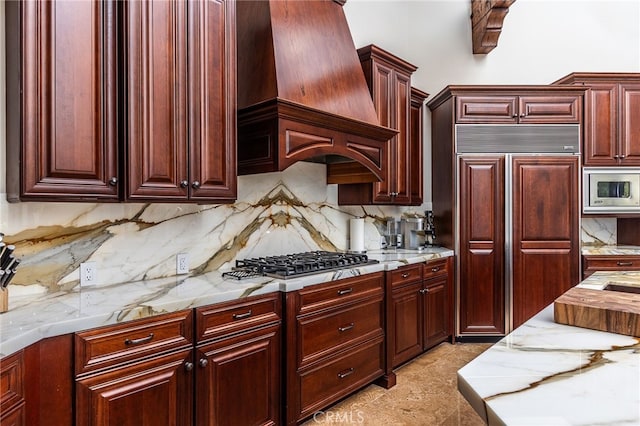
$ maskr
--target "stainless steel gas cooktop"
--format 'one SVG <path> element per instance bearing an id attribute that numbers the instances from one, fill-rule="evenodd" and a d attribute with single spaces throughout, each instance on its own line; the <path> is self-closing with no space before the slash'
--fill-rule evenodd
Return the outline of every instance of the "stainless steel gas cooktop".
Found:
<path id="1" fill-rule="evenodd" d="M 236 266 L 232 271 L 223 273 L 223 276 L 241 279 L 253 276 L 269 276 L 277 278 L 289 278 L 310 275 L 332 270 L 337 270 L 362 265 L 379 263 L 377 260 L 369 259 L 367 255 L 362 253 L 353 253 L 318 251 L 301 253 L 236 260 Z"/>

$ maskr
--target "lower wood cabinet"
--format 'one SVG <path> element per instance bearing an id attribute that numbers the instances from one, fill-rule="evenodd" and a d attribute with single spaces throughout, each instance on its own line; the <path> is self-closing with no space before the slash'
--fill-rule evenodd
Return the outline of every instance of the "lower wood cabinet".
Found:
<path id="1" fill-rule="evenodd" d="M 3 358 L 0 368 L 0 424 L 5 425 L 25 425 L 25 395 L 24 372 L 24 360 L 23 351 L 20 351 L 10 356 Z"/>
<path id="2" fill-rule="evenodd" d="M 111 425 L 115 426 L 166 425 L 276 425 L 280 423 L 281 399 L 281 358 L 280 354 L 281 296 L 278 292 L 237 300 L 86 331 L 75 334 L 75 355 L 76 425 Z"/>
<path id="3" fill-rule="evenodd" d="M 596 271 L 636 271 L 640 270 L 640 255 L 583 255 L 583 279 L 586 278 Z"/>
<path id="4" fill-rule="evenodd" d="M 379 272 L 318 285 L 287 293 L 286 298 L 286 424 L 295 424 L 384 375 L 384 272 Z"/>
<path id="5" fill-rule="evenodd" d="M 392 369 L 422 353 L 432 347 L 451 338 L 453 331 L 451 310 L 452 306 L 451 275 L 453 257 L 440 259 L 421 264 L 409 265 L 387 273 L 387 312 L 386 333 L 387 355 L 386 372 L 388 376 L 394 377 Z"/>
<path id="6" fill-rule="evenodd" d="M 257 296 L 241 301 L 236 301 L 196 309 L 195 425 L 279 425 L 281 416 L 281 296 L 279 292 L 263 296 Z"/>

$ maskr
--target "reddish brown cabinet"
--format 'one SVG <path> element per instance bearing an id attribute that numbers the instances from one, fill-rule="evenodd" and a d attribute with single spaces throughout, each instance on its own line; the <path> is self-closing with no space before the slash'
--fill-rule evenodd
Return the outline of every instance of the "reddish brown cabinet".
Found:
<path id="1" fill-rule="evenodd" d="M 579 179 L 579 155 L 584 88 L 561 86 L 448 86 L 427 104 L 432 111 L 432 170 L 438 181 L 433 187 L 433 213 L 439 241 L 445 246 L 458 247 L 459 252 L 455 299 L 455 333 L 458 339 L 503 336 L 535 314 L 580 280 L 579 225 L 580 212 Z"/>
<path id="2" fill-rule="evenodd" d="M 119 197 L 117 106 L 118 99 L 116 15 L 116 1 L 8 1 L 6 5 L 7 71 L 7 196 L 10 201 L 27 200 L 81 201 L 89 200 L 117 201 Z"/>
<path id="3" fill-rule="evenodd" d="M 640 255 L 583 255 L 583 279 L 586 278 L 597 271 L 636 271 L 640 270 Z"/>
<path id="4" fill-rule="evenodd" d="M 419 205 L 422 197 L 421 189 L 422 165 L 421 131 L 422 105 L 428 94 L 411 88 L 411 77 L 417 67 L 374 45 L 369 45 L 358 49 L 359 56 L 379 120 L 381 125 L 399 131 L 389 142 L 387 174 L 383 181 L 370 183 L 342 184 L 338 186 L 338 204 L 376 204 Z M 328 167 L 328 181 L 331 182 L 332 169 Z M 414 182 L 421 182 L 417 188 L 411 188 Z M 362 168 L 355 165 L 355 171 Z M 412 119 L 421 121 L 412 123 Z"/>
<path id="5" fill-rule="evenodd" d="M 555 82 L 558 85 L 571 85 L 586 88 L 585 100 L 584 145 L 583 162 L 585 166 L 636 166 L 640 165 L 640 104 L 640 73 L 572 73 Z"/>
<path id="6" fill-rule="evenodd" d="M 431 260 L 424 264 L 409 265 L 387 273 L 387 317 L 386 328 L 387 360 L 386 367 L 388 376 L 395 378 L 392 369 L 411 359 L 439 343 L 445 341 L 452 336 L 452 309 L 451 276 L 453 258 Z"/>
<path id="7" fill-rule="evenodd" d="M 190 310 L 75 333 L 76 425 L 122 425 L 163 424 L 190 425 L 192 421 L 193 399 L 193 316 Z"/>
<path id="8" fill-rule="evenodd" d="M 246 425 L 279 425 L 281 417 L 281 297 L 278 292 L 262 296 L 254 296 L 245 300 L 228 302 L 196 309 L 195 410 L 195 425 L 207 425 L 239 424 Z"/>
<path id="9" fill-rule="evenodd" d="M 379 272 L 317 285 L 287 293 L 286 298 L 286 379 L 286 424 L 295 424 L 384 375 L 384 272 Z"/>
<path id="10" fill-rule="evenodd" d="M 23 350 L 4 358 L 3 357 L 0 369 L 0 423 L 4 425 L 25 425 L 25 372 Z"/>
<path id="11" fill-rule="evenodd" d="M 127 94 L 127 162 L 126 198 L 131 201 L 146 200 L 170 201 L 229 202 L 236 198 L 235 115 L 235 2 L 222 0 L 206 1 L 133 1 L 124 3 L 124 64 Z"/>
<path id="12" fill-rule="evenodd" d="M 532 123 L 577 123 L 581 121 L 582 111 L 581 107 L 582 103 L 580 95 L 572 94 L 555 94 L 551 95 L 535 94 L 523 96 L 511 95 L 481 95 L 467 94 L 456 98 L 456 123 L 501 123 L 514 124 L 519 123 L 523 124 Z"/>
<path id="13" fill-rule="evenodd" d="M 460 159 L 460 194 L 466 194 L 460 199 L 459 262 L 458 329 L 460 334 L 494 334 L 501 335 L 505 333 L 505 290 L 504 267 L 505 250 L 504 245 L 505 232 L 504 225 L 504 156 L 477 158 L 473 157 Z"/>
<path id="14" fill-rule="evenodd" d="M 144 200 L 169 201 L 230 202 L 236 198 L 236 147 L 235 4 L 234 0 L 192 1 L 43 1 L 7 2 L 7 79 L 8 85 L 7 148 L 8 200 L 97 201 Z"/>

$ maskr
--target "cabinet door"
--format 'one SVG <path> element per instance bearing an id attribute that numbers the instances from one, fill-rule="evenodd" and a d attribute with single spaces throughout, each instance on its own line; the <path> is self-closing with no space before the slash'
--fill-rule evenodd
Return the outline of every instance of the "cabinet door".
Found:
<path id="1" fill-rule="evenodd" d="M 186 109 L 187 94 L 186 43 L 186 2 L 175 0 L 168 1 L 132 0 L 123 3 L 124 13 L 124 40 L 125 82 L 127 102 L 126 127 L 128 179 L 126 197 L 131 200 L 156 199 L 170 197 L 176 199 L 186 199 L 188 195 L 189 180 L 187 158 L 187 132 Z"/>
<path id="2" fill-rule="evenodd" d="M 622 165 L 627 166 L 636 166 L 640 165 L 640 83 L 622 83 L 620 86 L 620 107 L 619 111 L 620 115 L 620 152 Z"/>
<path id="3" fill-rule="evenodd" d="M 411 94 L 411 75 L 394 71 L 392 82 L 393 104 L 393 127 L 399 133 L 390 140 L 390 151 L 389 183 L 388 188 L 384 188 L 385 184 L 381 183 L 374 184 L 376 189 L 374 201 L 379 202 L 407 205 L 411 203 L 411 192 L 410 188 L 411 174 L 411 162 L 409 146 L 410 142 Z"/>
<path id="4" fill-rule="evenodd" d="M 526 123 L 568 123 L 566 124 L 580 123 L 582 115 L 582 104 L 580 96 L 572 95 L 534 95 L 532 96 L 520 96 L 518 110 L 518 122 L 523 124 Z"/>
<path id="5" fill-rule="evenodd" d="M 423 120 L 424 101 L 429 95 L 412 87 L 411 94 L 410 129 L 408 154 L 410 159 L 409 168 L 410 184 L 409 182 L 410 194 L 410 205 L 421 205 L 423 201 L 423 133 L 424 129 Z"/>
<path id="6" fill-rule="evenodd" d="M 233 201 L 236 197 L 236 111 L 235 2 L 220 0 L 199 0 L 188 2 L 189 16 L 189 130 L 190 168 L 189 172 L 190 198 L 199 201 Z"/>
<path id="7" fill-rule="evenodd" d="M 33 1 L 17 2 L 9 1 L 7 5 L 7 96 L 8 100 L 7 141 L 8 172 L 22 175 L 20 179 L 9 178 L 9 183 L 22 181 L 20 188 L 8 186 L 8 195 L 10 200 L 70 200 L 87 199 L 118 200 L 116 104 L 117 82 L 116 78 L 115 1 Z M 21 145 L 21 161 L 12 154 L 18 153 Z"/>
<path id="8" fill-rule="evenodd" d="M 423 296 L 424 314 L 424 325 L 423 348 L 426 350 L 447 339 L 450 334 L 449 326 L 448 291 L 448 276 L 442 276 L 429 280 L 425 280 L 424 287 L 422 291 Z"/>
<path id="9" fill-rule="evenodd" d="M 412 358 L 420 354 L 423 350 L 422 339 L 423 332 L 422 327 L 422 298 L 421 294 L 422 286 L 422 280 L 413 283 L 392 289 L 388 322 L 389 321 L 394 325 L 387 337 L 387 343 L 390 347 L 388 352 L 392 358 L 392 367 L 394 368 Z"/>
<path id="10" fill-rule="evenodd" d="M 618 112 L 618 95 L 617 84 L 611 83 L 590 84 L 585 96 L 584 145 L 583 161 L 585 166 L 617 165 L 616 156 L 618 152 Z"/>
<path id="11" fill-rule="evenodd" d="M 456 99 L 456 123 L 504 123 L 513 124 L 517 123 L 517 96 L 458 96 Z"/>
<path id="12" fill-rule="evenodd" d="M 459 311 L 458 325 L 460 334 L 505 334 L 504 254 L 504 156 L 479 158 L 466 157 L 460 158 L 460 246 Z"/>
<path id="13" fill-rule="evenodd" d="M 208 344 L 200 345 L 197 351 L 196 372 L 196 424 L 216 426 L 225 425 L 280 425 L 280 396 L 281 392 L 280 379 L 280 324 L 246 334 Z"/>
<path id="14" fill-rule="evenodd" d="M 193 372 L 189 370 L 193 352 L 191 348 L 171 354 L 132 364 L 126 367 L 108 370 L 76 380 L 76 425 L 81 426 L 85 425 L 100 426 L 108 425 L 117 426 L 164 425 L 191 425 L 193 409 Z"/>
<path id="15" fill-rule="evenodd" d="M 579 193 L 578 189 L 579 157 L 575 156 L 556 157 L 513 157 L 513 287 L 512 292 L 513 328 L 517 327 L 551 303 L 559 296 L 579 282 L 580 273 L 579 266 L 580 257 L 579 230 Z"/>

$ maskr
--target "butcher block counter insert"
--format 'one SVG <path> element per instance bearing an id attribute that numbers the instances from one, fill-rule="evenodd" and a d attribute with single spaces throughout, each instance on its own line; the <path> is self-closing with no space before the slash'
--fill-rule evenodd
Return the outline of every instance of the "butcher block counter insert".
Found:
<path id="1" fill-rule="evenodd" d="M 632 336 L 557 323 L 554 319 L 554 304 L 550 305 L 458 371 L 458 388 L 488 425 L 516 424 L 543 425 L 570 425 L 603 424 L 640 425 L 640 338 Z M 627 283 L 627 287 L 637 287 L 640 283 L 640 271 L 601 271 L 593 274 L 574 288 L 600 291 L 611 283 Z"/>

